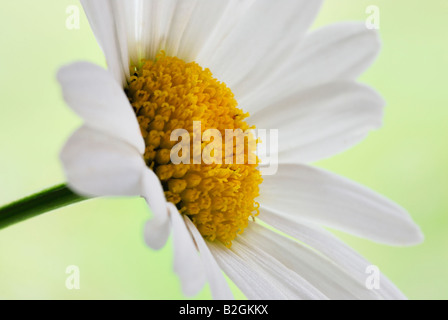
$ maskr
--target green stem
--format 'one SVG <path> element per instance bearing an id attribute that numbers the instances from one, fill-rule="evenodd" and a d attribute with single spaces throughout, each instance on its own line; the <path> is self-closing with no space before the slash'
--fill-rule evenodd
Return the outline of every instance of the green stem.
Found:
<path id="1" fill-rule="evenodd" d="M 72 204 L 88 199 L 74 193 L 64 184 L 63 184 L 40 192 L 19 200 L 0 208 L 0 229 L 2 229 L 17 223 L 34 217 L 44 213 L 50 211 Z"/>

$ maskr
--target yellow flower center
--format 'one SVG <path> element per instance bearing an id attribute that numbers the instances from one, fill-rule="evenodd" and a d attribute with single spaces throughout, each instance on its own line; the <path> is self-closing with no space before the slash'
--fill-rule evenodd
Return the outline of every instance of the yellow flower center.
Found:
<path id="1" fill-rule="evenodd" d="M 217 240 L 230 247 L 233 239 L 247 227 L 249 219 L 257 216 L 259 204 L 254 200 L 259 194 L 259 185 L 262 179 L 257 167 L 258 159 L 252 165 L 248 159 L 253 155 L 249 144 L 255 140 L 251 134 L 245 136 L 243 149 L 235 147 L 231 137 L 231 160 L 225 150 L 229 148 L 228 141 L 224 141 L 223 154 L 211 152 L 211 157 L 221 157 L 214 163 L 193 161 L 193 157 L 198 155 L 191 142 L 191 151 L 188 163 L 173 164 L 170 156 L 173 148 L 179 141 L 172 141 L 171 135 L 175 129 L 186 129 L 192 138 L 197 133 L 200 137 L 209 129 L 216 129 L 225 138 L 228 129 L 245 131 L 252 129 L 244 120 L 249 116 L 238 109 L 233 93 L 227 86 L 214 78 L 210 70 L 201 68 L 197 63 L 187 63 L 177 57 L 168 57 L 162 52 L 153 60 L 144 60 L 141 66 L 131 68 L 133 75 L 130 79 L 126 93 L 135 111 L 146 146 L 144 158 L 149 168 L 155 171 L 163 185 L 167 200 L 176 205 L 180 213 L 187 215 L 196 226 L 204 238 L 211 241 Z M 213 140 L 201 138 L 199 152 L 204 152 Z M 200 121 L 200 132 L 195 132 L 194 121 Z M 241 165 L 236 159 L 243 154 L 245 162 Z"/>

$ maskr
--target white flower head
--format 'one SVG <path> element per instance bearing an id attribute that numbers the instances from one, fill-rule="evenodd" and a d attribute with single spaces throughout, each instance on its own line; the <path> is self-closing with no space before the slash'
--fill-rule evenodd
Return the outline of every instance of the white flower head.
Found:
<path id="1" fill-rule="evenodd" d="M 145 242 L 154 249 L 162 248 L 172 231 L 174 250 L 174 270 L 179 275 L 184 293 L 194 296 L 208 280 L 214 299 L 228 299 L 232 296 L 221 270 L 225 272 L 249 299 L 402 299 L 404 295 L 382 275 L 380 290 L 368 290 L 365 285 L 365 270 L 369 263 L 324 228 L 329 227 L 390 245 L 412 245 L 422 241 L 422 235 L 405 210 L 387 199 L 361 186 L 308 164 L 344 151 L 362 140 L 368 132 L 381 126 L 384 101 L 374 90 L 355 81 L 375 59 L 380 47 L 377 32 L 367 29 L 363 23 L 340 23 L 307 33 L 323 1 L 295 0 L 235 0 L 223 1 L 201 0 L 83 0 L 82 4 L 107 61 L 108 71 L 83 61 L 62 68 L 58 74 L 65 101 L 84 121 L 84 125 L 74 133 L 62 150 L 61 158 L 70 187 L 84 196 L 143 196 L 154 214 L 145 227 Z M 259 128 L 279 130 L 278 158 L 279 165 L 277 174 L 261 177 L 256 164 L 172 164 L 170 151 L 175 143 L 169 138 L 174 129 L 183 129 L 193 136 L 193 121 L 201 121 L 207 127 L 217 130 Z"/>

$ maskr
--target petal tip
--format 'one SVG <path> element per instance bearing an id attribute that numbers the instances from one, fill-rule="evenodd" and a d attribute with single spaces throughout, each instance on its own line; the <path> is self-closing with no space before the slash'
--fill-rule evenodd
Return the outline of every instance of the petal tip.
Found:
<path id="1" fill-rule="evenodd" d="M 159 223 L 153 219 L 146 222 L 144 228 L 144 240 L 146 245 L 152 249 L 157 251 L 162 249 L 165 245 L 168 239 L 169 235 L 169 223 L 165 222 L 166 223 Z"/>
<path id="2" fill-rule="evenodd" d="M 421 229 L 417 224 L 413 223 L 412 222 L 411 228 L 412 228 L 408 235 L 403 244 L 403 246 L 413 246 L 422 244 L 425 240 L 425 238 L 424 234 Z"/>

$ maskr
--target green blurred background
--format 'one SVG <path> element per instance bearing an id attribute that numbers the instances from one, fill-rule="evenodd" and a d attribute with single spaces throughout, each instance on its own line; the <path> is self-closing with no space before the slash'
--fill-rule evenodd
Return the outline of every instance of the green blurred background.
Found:
<path id="1" fill-rule="evenodd" d="M 361 80 L 378 89 L 387 101 L 385 124 L 381 130 L 374 132 L 362 143 L 349 151 L 317 164 L 359 182 L 385 195 L 407 208 L 416 222 L 421 226 L 426 238 L 422 245 L 408 248 L 389 247 L 345 235 L 340 236 L 377 266 L 411 299 L 448 299 L 448 193 L 448 96 L 447 92 L 448 44 L 446 33 L 448 28 L 448 2 L 444 0 L 328 0 L 314 27 L 338 21 L 367 19 L 366 6 L 375 5 L 380 9 L 383 50 L 378 60 Z M 145 247 L 142 238 L 143 224 L 149 213 L 141 199 L 99 199 L 62 209 L 0 231 L 0 299 L 183 299 L 178 280 L 172 269 L 172 242 L 162 251 L 155 252 Z M 65 28 L 67 6 L 80 4 L 73 0 L 18 0 L 2 1 L 0 13 L 0 205 L 64 181 L 58 158 L 60 147 L 81 122 L 63 103 L 54 75 L 62 64 L 84 59 L 104 66 L 103 56 L 82 12 L 79 31 Z M 81 290 L 69 290 L 65 287 L 66 269 L 70 264 L 79 266 L 81 274 Z M 197 299 L 210 299 L 210 292 L 206 287 Z M 244 297 L 233 287 L 238 298 Z"/>

